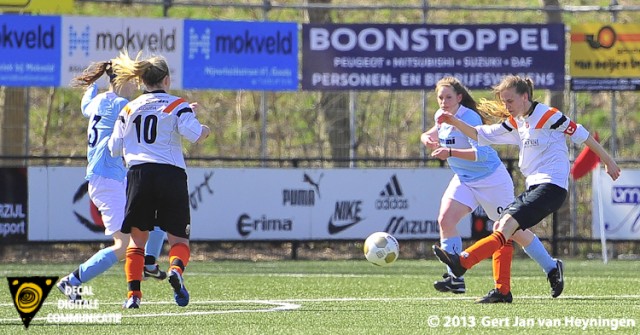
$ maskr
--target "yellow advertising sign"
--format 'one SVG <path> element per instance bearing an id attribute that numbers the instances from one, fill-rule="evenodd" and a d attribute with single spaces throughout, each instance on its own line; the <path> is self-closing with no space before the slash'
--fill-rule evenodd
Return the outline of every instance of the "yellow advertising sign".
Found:
<path id="1" fill-rule="evenodd" d="M 574 25 L 571 27 L 570 60 L 569 72 L 572 78 L 640 78 L 640 24 L 614 24 L 591 23 Z"/>
<path id="2" fill-rule="evenodd" d="M 0 0 L 0 12 L 7 13 L 23 13 L 46 14 L 70 13 L 72 11 L 74 4 L 74 0 Z"/>

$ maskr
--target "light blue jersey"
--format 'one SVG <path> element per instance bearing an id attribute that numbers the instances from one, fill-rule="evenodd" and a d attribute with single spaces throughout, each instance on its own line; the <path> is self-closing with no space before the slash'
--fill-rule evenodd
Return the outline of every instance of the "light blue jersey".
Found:
<path id="1" fill-rule="evenodd" d="M 447 161 L 452 170 L 456 173 L 462 182 L 468 182 L 481 179 L 492 174 L 496 169 L 502 163 L 496 151 L 491 146 L 478 146 L 477 141 L 469 138 L 456 128 L 446 123 L 438 124 L 438 136 L 441 147 L 460 149 L 474 148 L 476 151 L 476 161 L 471 161 L 455 157 L 449 157 Z M 472 126 L 482 125 L 482 120 L 478 113 L 461 105 L 455 115 L 459 119 Z M 440 109 L 435 114 L 435 119 L 444 112 Z"/>
<path id="2" fill-rule="evenodd" d="M 113 128 L 117 118 L 122 108 L 128 103 L 127 99 L 120 97 L 113 92 L 108 92 L 97 94 L 97 89 L 96 85 L 91 85 L 86 91 L 82 99 L 81 106 L 82 114 L 90 120 L 87 128 L 88 142 L 87 153 L 88 164 L 85 179 L 89 180 L 92 175 L 98 175 L 103 177 L 120 181 L 124 181 L 126 174 L 126 170 L 123 162 L 122 157 L 112 157 L 107 146 L 109 138 L 113 132 Z"/>

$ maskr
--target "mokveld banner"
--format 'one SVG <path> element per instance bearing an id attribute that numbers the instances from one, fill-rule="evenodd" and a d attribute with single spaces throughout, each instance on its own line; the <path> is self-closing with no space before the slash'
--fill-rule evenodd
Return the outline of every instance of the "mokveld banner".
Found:
<path id="1" fill-rule="evenodd" d="M 499 83 L 505 74 L 516 74 L 532 78 L 537 88 L 557 90 L 564 90 L 565 40 L 564 24 L 484 25 L 354 24 L 332 24 L 328 25 L 304 24 L 302 32 L 302 90 L 404 90 L 431 89 L 439 79 L 445 76 L 454 76 L 460 79 L 467 87 L 485 89 Z"/>
<path id="2" fill-rule="evenodd" d="M 386 231 L 401 239 L 438 239 L 440 234 L 437 219 L 441 196 L 453 175 L 449 169 L 232 169 L 188 168 L 187 172 L 191 215 L 191 239 L 204 241 L 333 240 L 360 240 L 377 231 Z M 83 167 L 29 167 L 29 220 L 32 224 L 29 230 L 29 241 L 90 241 L 111 239 L 104 235 L 99 214 L 89 200 Z M 457 227 L 463 237 L 471 237 L 471 219 L 467 216 Z"/>
<path id="3" fill-rule="evenodd" d="M 592 206 L 593 210 L 592 223 L 592 236 L 599 239 L 601 235 L 601 219 L 604 220 L 604 232 L 607 239 L 636 240 L 640 240 L 640 170 L 625 170 L 616 181 L 612 181 L 608 174 L 603 169 L 599 168 L 593 172 L 592 180 L 593 192 Z"/>
<path id="4" fill-rule="evenodd" d="M 116 57 L 122 50 L 126 50 L 133 59 L 142 50 L 142 56 L 161 55 L 167 60 L 171 73 L 171 89 L 181 89 L 183 74 L 182 68 L 183 30 L 183 20 L 171 19 L 84 17 L 62 16 L 62 65 L 61 86 L 69 86 L 73 77 L 81 74 L 83 70 L 93 62 L 106 61 Z M 108 84 L 105 76 L 99 83 L 104 87 Z"/>
<path id="5" fill-rule="evenodd" d="M 0 15 L 0 86 L 58 86 L 60 79 L 60 43 L 61 18 L 56 16 Z"/>
<path id="6" fill-rule="evenodd" d="M 185 43 L 183 54 L 185 72 L 183 72 L 185 89 L 215 89 L 282 90 L 297 90 L 298 82 L 298 36 L 296 23 L 278 22 L 245 22 L 223 21 L 184 20 L 184 39 Z"/>

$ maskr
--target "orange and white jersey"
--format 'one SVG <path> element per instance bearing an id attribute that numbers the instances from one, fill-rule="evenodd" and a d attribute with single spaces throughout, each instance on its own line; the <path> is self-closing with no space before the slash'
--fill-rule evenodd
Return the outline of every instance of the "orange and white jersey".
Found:
<path id="1" fill-rule="evenodd" d="M 568 151 L 565 135 L 569 136 L 574 143 L 582 143 L 588 138 L 589 133 L 583 126 L 575 123 L 558 110 L 534 101 L 531 112 L 524 116 L 515 118 L 511 117 L 499 124 L 475 126 L 478 132 L 478 141 L 479 145 L 496 144 L 508 144 L 519 145 L 519 167 L 526 179 L 527 187 L 544 183 L 551 183 L 567 189 L 570 166 Z"/>
<path id="2" fill-rule="evenodd" d="M 123 155 L 128 167 L 146 163 L 170 164 L 185 169 L 186 167 L 182 150 L 181 137 L 185 137 L 188 141 L 195 143 L 201 135 L 202 127 L 189 105 L 184 99 L 171 95 L 163 91 L 156 91 L 152 92 L 146 92 L 126 105 L 120 113 L 110 140 L 109 145 L 113 156 Z"/>

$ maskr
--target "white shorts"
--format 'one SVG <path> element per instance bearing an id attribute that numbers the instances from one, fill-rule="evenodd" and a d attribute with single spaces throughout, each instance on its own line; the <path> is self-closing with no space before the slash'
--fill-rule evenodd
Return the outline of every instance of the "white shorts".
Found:
<path id="1" fill-rule="evenodd" d="M 489 218 L 496 222 L 505 208 L 514 201 L 514 187 L 512 179 L 504 166 L 500 165 L 494 173 L 482 179 L 470 182 L 461 182 L 455 174 L 442 197 L 455 200 L 469 207 L 472 211 L 480 205 L 484 210 Z"/>
<path id="2" fill-rule="evenodd" d="M 96 175 L 94 175 L 89 179 L 88 190 L 89 196 L 101 214 L 105 229 L 105 235 L 111 235 L 115 232 L 120 231 L 124 218 L 126 199 L 126 183 Z"/>

